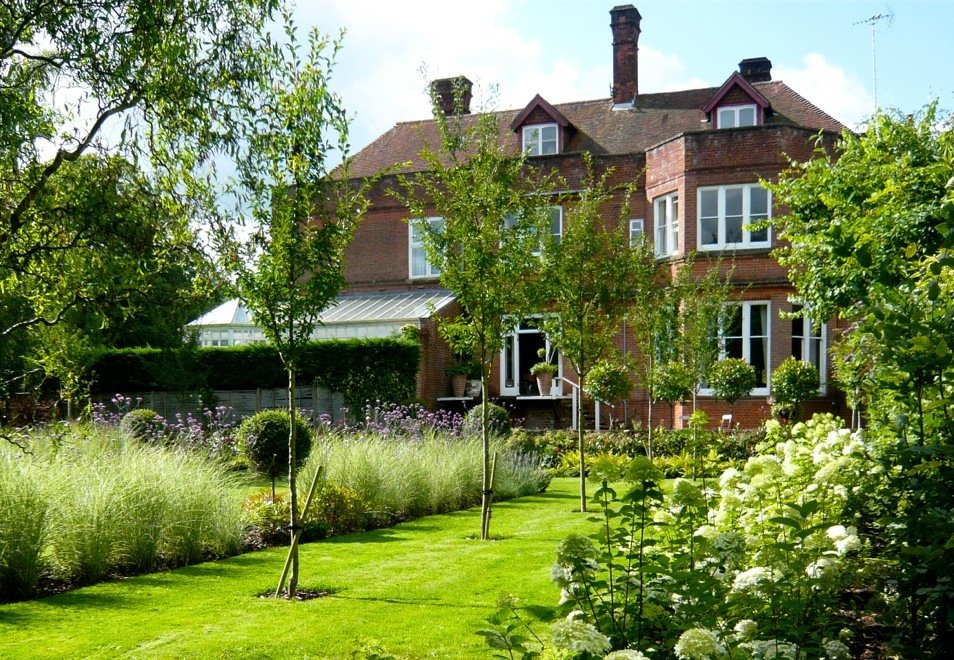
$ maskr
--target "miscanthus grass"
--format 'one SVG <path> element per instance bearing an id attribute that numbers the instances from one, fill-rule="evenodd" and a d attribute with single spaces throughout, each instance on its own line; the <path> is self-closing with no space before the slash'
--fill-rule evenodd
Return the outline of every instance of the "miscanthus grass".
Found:
<path id="1" fill-rule="evenodd" d="M 320 436 L 300 475 L 299 484 L 306 490 L 319 464 L 324 466 L 326 480 L 353 490 L 365 500 L 376 514 L 386 519 L 404 520 L 430 514 L 459 510 L 481 503 L 481 443 L 479 438 L 468 438 L 440 432 L 429 432 L 412 439 L 398 438 L 368 431 L 363 433 L 327 434 Z M 494 492 L 495 499 L 503 500 L 541 491 L 547 483 L 547 476 L 537 461 L 517 453 L 502 451 L 498 454 Z"/>
<path id="2" fill-rule="evenodd" d="M 3 516 L 0 526 L 0 601 L 29 596 L 44 574 L 66 583 L 82 584 L 98 581 L 110 575 L 137 573 L 193 563 L 205 558 L 233 554 L 239 550 L 245 523 L 230 475 L 219 465 L 191 452 L 138 444 L 115 429 L 76 426 L 36 432 L 30 439 L 27 453 L 12 445 L 0 446 L 0 499 Z"/>

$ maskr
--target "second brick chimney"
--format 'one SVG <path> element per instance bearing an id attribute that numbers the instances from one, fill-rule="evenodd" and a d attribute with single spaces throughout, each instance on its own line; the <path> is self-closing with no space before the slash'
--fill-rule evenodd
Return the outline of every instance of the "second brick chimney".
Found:
<path id="1" fill-rule="evenodd" d="M 768 58 L 764 57 L 752 58 L 742 60 L 739 64 L 739 72 L 746 81 L 750 82 L 763 82 L 772 80 L 771 72 L 772 64 Z"/>
<path id="2" fill-rule="evenodd" d="M 611 16 L 611 28 L 613 36 L 613 77 L 612 96 L 614 105 L 625 106 L 632 106 L 635 102 L 638 92 L 638 40 L 640 33 L 641 16 L 636 8 L 631 5 L 622 5 L 613 8 L 610 12 Z"/>
<path id="3" fill-rule="evenodd" d="M 444 114 L 448 116 L 454 115 L 458 111 L 462 114 L 469 114 L 472 97 L 472 82 L 464 76 L 434 80 L 431 84 L 433 92 L 436 96 L 439 105 Z M 459 103 L 459 108 L 455 106 L 455 102 Z"/>

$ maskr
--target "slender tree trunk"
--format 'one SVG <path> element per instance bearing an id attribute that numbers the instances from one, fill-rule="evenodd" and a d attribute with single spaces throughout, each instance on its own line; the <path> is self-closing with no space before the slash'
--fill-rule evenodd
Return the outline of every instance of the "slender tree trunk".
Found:
<path id="1" fill-rule="evenodd" d="M 482 495 L 481 518 L 481 540 L 489 540 L 491 511 L 492 481 L 490 451 L 489 409 L 488 400 L 489 391 L 488 383 L 489 377 L 488 368 L 485 363 L 482 367 L 481 381 L 482 401 L 481 427 L 482 431 Z"/>
<path id="2" fill-rule="evenodd" d="M 289 434 L 289 467 L 288 478 L 290 493 L 290 541 L 294 541 L 294 536 L 299 524 L 298 515 L 296 479 L 297 447 L 297 431 L 295 401 L 295 395 L 296 375 L 294 366 L 290 365 L 288 369 L 288 408 L 290 429 Z M 288 589 L 289 597 L 296 596 L 299 577 L 299 557 L 296 545 L 292 552 L 292 563 Z"/>
<path id="3" fill-rule="evenodd" d="M 579 457 L 580 481 L 580 511 L 585 513 L 587 510 L 586 485 L 586 471 L 585 442 L 584 438 L 585 434 L 583 419 L 583 392 L 584 382 L 582 374 L 578 374 L 579 384 L 579 395 L 577 398 L 577 407 L 578 405 L 577 418 L 578 422 L 577 435 Z"/>

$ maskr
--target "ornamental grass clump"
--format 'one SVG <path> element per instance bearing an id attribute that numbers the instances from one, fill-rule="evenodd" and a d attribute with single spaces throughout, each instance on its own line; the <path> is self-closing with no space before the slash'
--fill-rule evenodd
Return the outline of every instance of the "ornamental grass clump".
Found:
<path id="1" fill-rule="evenodd" d="M 128 442 L 126 434 L 114 428 L 75 425 L 33 433 L 28 454 L 13 446 L 0 445 L 0 486 L 4 516 L 0 531 L 0 571 L 4 585 L 0 600 L 29 597 L 36 590 L 39 577 L 45 576 L 66 585 L 87 584 L 109 577 L 164 569 L 238 552 L 246 523 L 233 492 L 233 477 L 218 464 L 191 452 Z M 15 542 L 16 553 L 5 547 Z"/>

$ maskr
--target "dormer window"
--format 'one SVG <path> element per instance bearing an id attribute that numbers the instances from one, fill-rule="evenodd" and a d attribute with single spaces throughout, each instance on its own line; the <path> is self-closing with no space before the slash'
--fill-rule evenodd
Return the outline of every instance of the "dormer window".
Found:
<path id="1" fill-rule="evenodd" d="M 558 152 L 558 127 L 556 123 L 551 124 L 531 125 L 523 127 L 523 151 L 530 156 L 535 156 L 555 154 Z"/>
<path id="2" fill-rule="evenodd" d="M 720 107 L 718 110 L 717 121 L 717 128 L 721 129 L 738 127 L 755 126 L 757 123 L 757 107 L 753 104 L 737 105 Z"/>

